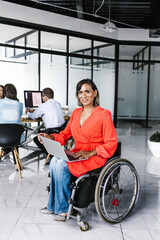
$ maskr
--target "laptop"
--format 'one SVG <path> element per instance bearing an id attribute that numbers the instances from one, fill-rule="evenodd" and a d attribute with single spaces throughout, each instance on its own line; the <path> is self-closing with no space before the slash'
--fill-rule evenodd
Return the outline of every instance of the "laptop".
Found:
<path id="1" fill-rule="evenodd" d="M 81 159 L 75 158 L 73 155 L 75 154 L 71 151 L 67 150 L 63 150 L 63 149 L 60 143 L 56 141 L 46 138 L 42 136 L 40 136 L 41 139 L 45 148 L 46 148 L 47 152 L 52 155 L 62 159 L 68 162 L 75 162 L 85 160 L 89 159 L 87 158 Z"/>

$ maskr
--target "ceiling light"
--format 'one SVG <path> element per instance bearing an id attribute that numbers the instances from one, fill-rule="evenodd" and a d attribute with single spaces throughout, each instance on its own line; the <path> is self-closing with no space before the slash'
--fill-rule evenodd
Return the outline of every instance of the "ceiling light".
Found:
<path id="1" fill-rule="evenodd" d="M 108 32 L 113 32 L 117 31 L 117 28 L 115 24 L 109 20 L 109 21 L 104 24 L 102 30 Z"/>
<path id="2" fill-rule="evenodd" d="M 113 32 L 117 31 L 117 29 L 116 25 L 112 22 L 110 20 L 110 0 L 109 2 L 109 17 L 108 22 L 106 22 L 103 26 L 102 30 L 108 32 Z"/>

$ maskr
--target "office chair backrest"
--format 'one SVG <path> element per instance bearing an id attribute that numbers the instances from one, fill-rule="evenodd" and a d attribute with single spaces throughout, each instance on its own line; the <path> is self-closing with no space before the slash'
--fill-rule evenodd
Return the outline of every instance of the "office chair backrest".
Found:
<path id="1" fill-rule="evenodd" d="M 0 124 L 0 147 L 10 148 L 11 146 L 11 148 L 19 145 L 20 144 L 21 136 L 24 130 L 23 126 L 19 124 Z"/>

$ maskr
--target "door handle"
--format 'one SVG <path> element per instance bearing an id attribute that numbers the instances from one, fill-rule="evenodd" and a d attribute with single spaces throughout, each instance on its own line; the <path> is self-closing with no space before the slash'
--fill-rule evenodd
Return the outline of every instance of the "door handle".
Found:
<path id="1" fill-rule="evenodd" d="M 118 101 L 124 101 L 124 98 L 117 98 Z"/>

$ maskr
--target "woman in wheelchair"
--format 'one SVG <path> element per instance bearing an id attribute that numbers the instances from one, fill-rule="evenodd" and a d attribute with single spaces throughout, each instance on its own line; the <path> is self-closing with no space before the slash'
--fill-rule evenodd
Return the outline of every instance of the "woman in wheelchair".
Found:
<path id="1" fill-rule="evenodd" d="M 81 159 L 86 158 L 88 159 L 84 161 L 70 162 L 69 163 L 60 158 L 53 157 L 50 164 L 50 177 L 51 177 L 49 198 L 48 207 L 41 209 L 41 212 L 47 214 L 53 214 L 54 220 L 63 221 L 66 219 L 67 214 L 69 205 L 68 200 L 71 195 L 70 180 L 71 174 L 77 177 L 81 176 L 89 171 L 102 167 L 106 163 L 107 159 L 111 157 L 114 153 L 117 147 L 117 137 L 115 129 L 113 124 L 111 115 L 110 111 L 104 109 L 99 106 L 99 93 L 97 88 L 93 81 L 89 79 L 84 79 L 79 82 L 76 87 L 76 96 L 78 100 L 78 105 L 82 107 L 74 110 L 68 123 L 65 129 L 58 134 L 53 134 L 49 135 L 45 133 L 39 133 L 39 142 L 40 140 L 40 135 L 57 141 L 61 143 L 61 145 L 65 145 L 68 139 L 72 136 L 75 141 L 75 145 L 73 150 L 75 158 Z"/>

